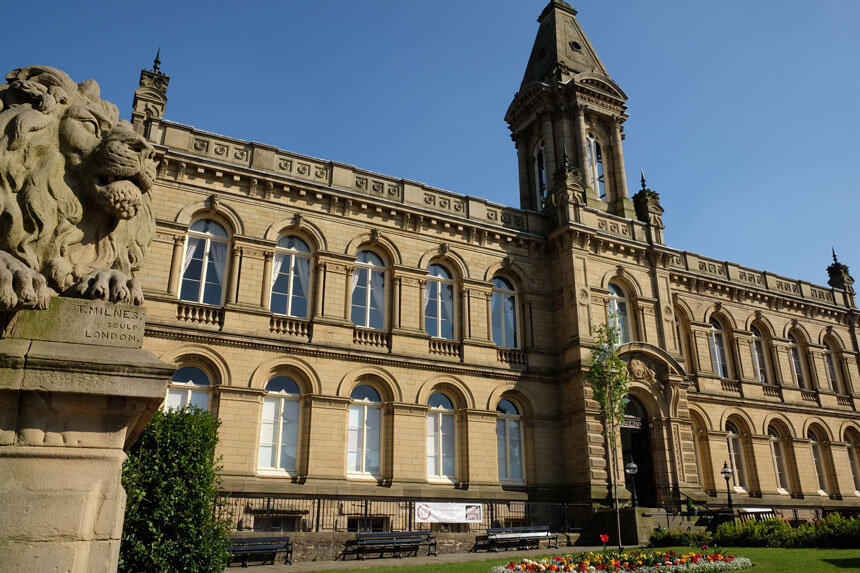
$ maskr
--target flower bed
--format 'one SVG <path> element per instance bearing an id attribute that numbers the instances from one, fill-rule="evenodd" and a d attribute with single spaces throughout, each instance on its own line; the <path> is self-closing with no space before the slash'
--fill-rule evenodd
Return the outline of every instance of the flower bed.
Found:
<path id="1" fill-rule="evenodd" d="M 672 572 L 684 573 L 740 570 L 753 566 L 749 559 L 716 553 L 692 553 L 679 554 L 673 551 L 647 551 L 632 550 L 623 552 L 614 551 L 592 552 L 561 556 L 551 556 L 536 560 L 525 559 L 521 561 L 493 567 L 489 573 L 499 573 L 545 571 L 573 572 L 588 571 L 634 571 L 642 573 L 657 572 L 663 573 Z"/>

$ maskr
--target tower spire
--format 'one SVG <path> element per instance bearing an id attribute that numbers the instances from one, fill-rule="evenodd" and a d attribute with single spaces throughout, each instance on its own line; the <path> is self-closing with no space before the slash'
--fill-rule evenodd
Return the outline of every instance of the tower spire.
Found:
<path id="1" fill-rule="evenodd" d="M 160 57 L 160 46 L 157 51 L 157 53 L 153 63 L 153 71 L 157 73 L 160 73 L 160 66 L 161 62 Z"/>

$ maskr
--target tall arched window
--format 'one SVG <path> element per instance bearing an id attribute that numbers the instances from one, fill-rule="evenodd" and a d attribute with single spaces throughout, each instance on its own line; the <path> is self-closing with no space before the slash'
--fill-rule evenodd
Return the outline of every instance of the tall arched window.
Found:
<path id="1" fill-rule="evenodd" d="M 764 348 L 765 341 L 757 327 L 753 326 L 751 328 L 752 337 L 750 341 L 750 346 L 753 362 L 753 369 L 756 380 L 766 385 L 769 379 L 768 374 L 768 366 L 766 358 L 766 354 Z"/>
<path id="2" fill-rule="evenodd" d="M 429 274 L 424 293 L 424 320 L 426 332 L 433 337 L 449 339 L 454 339 L 454 282 L 451 273 L 440 265 L 434 264 L 429 266 Z"/>
<path id="3" fill-rule="evenodd" d="M 455 430 L 454 407 L 451 400 L 444 394 L 437 392 L 429 396 L 428 403 L 430 409 L 426 418 L 426 465 L 428 479 L 442 479 L 452 481 L 456 481 L 455 460 L 456 441 Z"/>
<path id="4" fill-rule="evenodd" d="M 677 310 L 675 310 L 674 315 L 675 332 L 679 352 L 684 359 L 688 358 L 688 348 L 686 330 Z"/>
<path id="5" fill-rule="evenodd" d="M 631 341 L 631 334 L 630 321 L 628 313 L 628 300 L 623 289 L 612 283 L 607 286 L 610 292 L 607 304 L 607 311 L 609 323 L 616 327 L 618 335 L 618 340 L 621 345 Z"/>
<path id="6" fill-rule="evenodd" d="M 258 469 L 291 472 L 296 472 L 299 429 L 299 416 L 300 412 L 299 401 L 300 390 L 296 382 L 287 376 L 276 376 L 269 381 L 266 387 L 267 393 L 263 399 L 258 464 Z"/>
<path id="7" fill-rule="evenodd" d="M 384 329 L 385 287 L 385 265 L 381 258 L 373 252 L 367 250 L 358 252 L 352 279 L 352 303 L 351 318 L 353 323 L 357 326 L 379 330 Z"/>
<path id="8" fill-rule="evenodd" d="M 846 393 L 842 382 L 841 371 L 838 361 L 837 355 L 833 348 L 832 344 L 828 342 L 825 345 L 825 360 L 829 385 L 835 393 L 840 394 Z"/>
<path id="9" fill-rule="evenodd" d="M 506 279 L 499 277 L 492 278 L 493 288 L 491 300 L 491 317 L 493 341 L 500 347 L 518 348 L 517 325 L 517 296 L 514 286 Z"/>
<path id="10" fill-rule="evenodd" d="M 768 432 L 777 488 L 778 493 L 788 494 L 789 485 L 785 451 L 785 439 L 777 428 L 771 425 Z"/>
<path id="11" fill-rule="evenodd" d="M 372 387 L 368 385 L 359 385 L 352 391 L 351 396 L 353 402 L 349 410 L 347 472 L 351 474 L 379 477 L 380 472 L 381 432 L 381 399 L 379 393 Z"/>
<path id="12" fill-rule="evenodd" d="M 307 318 L 309 307 L 308 303 L 310 284 L 310 249 L 305 242 L 295 236 L 286 236 L 279 239 L 275 252 L 271 284 L 271 297 L 270 308 L 273 313 L 300 318 Z"/>
<path id="13" fill-rule="evenodd" d="M 847 449 L 854 485 L 855 495 L 860 497 L 860 433 L 853 429 L 848 429 L 845 434 L 845 440 L 847 443 Z"/>
<path id="14" fill-rule="evenodd" d="M 790 334 L 789 337 L 789 350 L 791 361 L 792 375 L 797 386 L 804 388 L 808 388 L 808 386 L 805 369 L 801 355 L 801 349 L 797 341 L 794 336 Z"/>
<path id="15" fill-rule="evenodd" d="M 500 481 L 510 481 L 523 482 L 523 474 L 521 417 L 519 410 L 510 400 L 501 399 L 497 406 L 498 417 L 497 422 L 497 441 L 498 475 Z"/>
<path id="16" fill-rule="evenodd" d="M 744 461 L 745 457 L 743 441 L 736 425 L 732 422 L 726 422 L 726 430 L 728 433 L 727 440 L 730 462 L 733 471 L 732 476 L 733 484 L 736 489 L 747 490 L 747 480 Z"/>
<path id="17" fill-rule="evenodd" d="M 827 476 L 823 449 L 821 443 L 819 432 L 810 428 L 807 433 L 807 437 L 810 441 L 810 447 L 812 460 L 816 475 L 819 493 L 826 496 L 829 492 L 829 486 Z"/>
<path id="18" fill-rule="evenodd" d="M 726 378 L 730 376 L 723 329 L 721 324 L 717 320 L 712 318 L 710 322 L 709 343 L 712 361 L 712 365 L 714 373 L 721 377 Z"/>
<path id="19" fill-rule="evenodd" d="M 202 219 L 191 224 L 187 236 L 181 283 L 180 300 L 219 306 L 223 303 L 223 288 L 226 275 L 226 270 L 229 233 L 218 223 L 209 219 Z"/>
<path id="20" fill-rule="evenodd" d="M 597 192 L 598 196 L 601 200 L 606 200 L 606 185 L 604 165 L 603 150 L 596 136 L 589 131 L 586 136 L 590 182 L 590 186 Z"/>
<path id="21" fill-rule="evenodd" d="M 541 208 L 545 207 L 547 192 L 547 182 L 546 167 L 544 147 L 544 143 L 542 139 L 536 147 L 534 152 L 535 174 L 535 183 L 540 203 L 538 207 Z"/>
<path id="22" fill-rule="evenodd" d="M 210 379 L 204 371 L 194 366 L 185 366 L 178 369 L 171 379 L 168 388 L 167 398 L 164 404 L 164 409 L 183 410 L 190 406 L 194 406 L 204 410 L 209 410 Z"/>

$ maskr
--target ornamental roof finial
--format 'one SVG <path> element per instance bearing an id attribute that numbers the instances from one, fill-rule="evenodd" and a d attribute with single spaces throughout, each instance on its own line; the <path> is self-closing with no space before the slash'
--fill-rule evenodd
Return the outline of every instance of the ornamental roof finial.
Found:
<path id="1" fill-rule="evenodd" d="M 153 67 L 153 71 L 157 73 L 160 73 L 160 66 L 161 62 L 160 57 L 160 46 L 157 51 L 157 54 L 154 60 Z"/>
<path id="2" fill-rule="evenodd" d="M 646 184 L 646 182 L 644 174 L 644 169 L 642 169 L 640 170 L 641 174 L 641 185 L 643 190 L 647 189 Z"/>

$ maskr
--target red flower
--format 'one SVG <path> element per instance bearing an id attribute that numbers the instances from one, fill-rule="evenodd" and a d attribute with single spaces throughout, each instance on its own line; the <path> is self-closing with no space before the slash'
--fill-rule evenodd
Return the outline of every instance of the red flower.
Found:
<path id="1" fill-rule="evenodd" d="M 606 543 L 609 541 L 609 536 L 606 534 L 600 534 L 600 538 L 601 542 Z"/>

